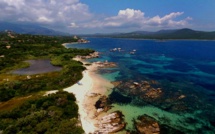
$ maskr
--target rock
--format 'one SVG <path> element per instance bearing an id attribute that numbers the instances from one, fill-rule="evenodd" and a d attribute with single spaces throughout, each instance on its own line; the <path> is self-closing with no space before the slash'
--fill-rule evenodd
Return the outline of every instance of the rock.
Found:
<path id="1" fill-rule="evenodd" d="M 143 116 L 139 116 L 137 121 L 135 121 L 135 128 L 137 129 L 138 133 L 139 134 L 160 134 L 160 129 L 159 125 L 154 118 L 153 118 L 149 116 L 144 114 Z"/>
<path id="2" fill-rule="evenodd" d="M 97 110 L 98 113 L 98 110 L 98 109 L 103 109 L 102 112 L 103 111 L 107 112 L 111 107 L 111 106 L 109 102 L 109 98 L 108 100 L 107 96 L 101 96 L 97 102 L 96 102 L 95 106 Z M 102 110 L 99 110 L 100 113 L 101 111 Z"/>
<path id="3" fill-rule="evenodd" d="M 157 81 L 153 80 L 151 80 L 151 83 L 155 85 L 159 84 L 158 83 Z"/>
<path id="4" fill-rule="evenodd" d="M 96 63 L 99 67 L 103 68 L 107 68 L 116 67 L 117 66 L 116 63 L 112 62 L 106 62 L 108 61 L 104 62 L 95 62 L 95 65 Z"/>
<path id="5" fill-rule="evenodd" d="M 180 99 L 182 99 L 186 97 L 185 95 L 181 95 L 177 98 Z"/>
<path id="6" fill-rule="evenodd" d="M 141 85 L 137 82 L 133 82 L 133 83 L 135 86 L 139 86 Z"/>
<path id="7" fill-rule="evenodd" d="M 105 109 L 102 108 L 101 108 L 97 109 L 97 111 L 98 113 L 103 111 Z"/>
<path id="8" fill-rule="evenodd" d="M 86 56 L 82 56 L 78 55 L 77 58 L 85 59 L 98 58 L 99 56 L 99 52 L 96 52 L 92 53 Z"/>
<path id="9" fill-rule="evenodd" d="M 149 85 L 149 82 L 147 81 L 143 81 L 142 84 L 145 85 Z"/>
<path id="10" fill-rule="evenodd" d="M 152 99 L 156 98 L 160 97 L 160 96 L 162 92 L 163 91 L 159 88 L 156 89 L 152 88 L 153 89 L 149 89 L 146 93 L 145 95 L 149 98 L 154 98 Z"/>
<path id="11" fill-rule="evenodd" d="M 116 82 L 111 82 L 114 86 L 115 87 L 119 86 L 122 82 L 123 81 L 114 81 Z"/>
<path id="12" fill-rule="evenodd" d="M 98 133 L 104 134 L 108 133 L 107 134 L 111 133 L 115 133 L 124 129 L 126 125 L 125 121 L 124 123 L 124 117 L 123 119 L 124 115 L 121 113 L 123 112 L 117 111 L 114 112 L 100 118 L 99 120 L 99 124 L 95 125 L 99 127 L 99 130 L 94 133 Z"/>

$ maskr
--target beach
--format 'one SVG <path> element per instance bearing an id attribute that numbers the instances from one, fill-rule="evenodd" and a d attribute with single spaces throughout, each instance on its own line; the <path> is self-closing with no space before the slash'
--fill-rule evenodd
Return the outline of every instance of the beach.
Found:
<path id="1" fill-rule="evenodd" d="M 63 90 L 74 94 L 76 97 L 77 103 L 79 107 L 79 113 L 81 121 L 82 126 L 86 134 L 91 133 L 96 131 L 95 123 L 96 125 L 98 120 L 95 114 L 97 112 L 95 106 L 94 106 L 99 97 L 100 96 L 96 96 L 92 97 L 91 94 L 97 94 L 104 95 L 106 92 L 108 88 L 112 88 L 112 84 L 108 81 L 99 76 L 96 72 L 97 68 L 98 70 L 98 65 L 97 65 L 93 63 L 92 65 L 88 66 L 86 66 L 87 68 L 88 69 L 83 72 L 83 78 L 77 83 L 72 86 L 65 89 Z M 86 63 L 82 61 L 84 64 Z"/>
<path id="2" fill-rule="evenodd" d="M 98 69 L 98 65 L 94 63 L 90 64 L 92 65 L 86 66 L 87 69 L 86 70 L 82 72 L 83 76 L 83 77 L 80 81 L 73 85 L 69 87 L 64 89 L 64 91 L 66 91 L 75 95 L 78 107 L 79 107 L 79 114 L 83 130 L 84 130 L 86 134 L 92 133 L 96 131 L 97 129 L 95 125 L 96 124 L 98 123 L 98 117 L 96 114 L 97 112 L 95 106 L 94 106 L 97 100 L 98 100 L 100 96 L 105 94 L 107 90 L 113 88 L 113 85 L 108 81 L 103 78 L 96 73 L 97 69 Z M 48 94 L 58 92 L 55 90 L 53 91 L 49 91 L 45 94 L 47 95 Z M 86 62 L 81 60 L 77 58 L 74 59 L 83 62 L 83 64 L 86 64 Z M 92 96 L 92 94 L 97 94 L 97 96 Z"/>

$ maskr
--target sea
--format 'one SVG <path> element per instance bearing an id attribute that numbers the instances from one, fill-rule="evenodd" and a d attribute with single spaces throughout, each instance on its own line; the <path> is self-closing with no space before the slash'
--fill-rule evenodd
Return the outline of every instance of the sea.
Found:
<path id="1" fill-rule="evenodd" d="M 161 133 L 174 133 L 209 134 L 215 134 L 215 41 L 195 40 L 151 40 L 129 39 L 107 38 L 85 38 L 91 42 L 84 44 L 67 44 L 67 47 L 81 49 L 89 48 L 94 50 L 100 52 L 100 58 L 90 59 L 89 62 L 105 61 L 117 63 L 117 67 L 111 68 L 104 68 L 99 70 L 99 74 L 106 79 L 112 82 L 116 82 L 121 83 L 110 90 L 108 90 L 108 95 L 113 107 L 109 112 L 112 112 L 118 110 L 122 112 L 127 123 L 126 128 L 128 130 L 135 130 L 134 122 L 139 116 L 146 115 L 150 116 L 158 122 L 161 129 Z M 140 85 L 134 85 L 134 83 L 138 84 Z"/>

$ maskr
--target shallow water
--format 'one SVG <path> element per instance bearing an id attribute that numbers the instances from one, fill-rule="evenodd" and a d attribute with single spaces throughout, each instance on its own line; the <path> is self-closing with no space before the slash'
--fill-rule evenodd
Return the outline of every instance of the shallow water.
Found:
<path id="1" fill-rule="evenodd" d="M 102 53 L 100 58 L 90 60 L 91 62 L 96 61 L 104 61 L 106 60 L 117 63 L 118 67 L 113 69 L 101 70 L 99 72 L 103 77 L 111 81 L 122 81 L 122 83 L 126 83 L 130 81 L 140 82 L 145 81 L 149 82 L 153 81 L 157 84 L 152 84 L 151 87 L 156 88 L 161 88 L 162 94 L 157 99 L 144 98 L 145 92 L 139 91 L 135 91 L 126 86 L 118 87 L 113 89 L 112 95 L 119 99 L 115 99 L 112 97 L 114 108 L 110 111 L 121 110 L 125 116 L 126 121 L 128 122 L 127 129 L 133 129 L 132 119 L 140 115 L 146 114 L 154 118 L 162 125 L 167 125 L 171 127 L 182 131 L 186 133 L 215 133 L 215 52 L 215 41 L 188 41 L 172 40 L 161 42 L 154 40 L 141 40 L 123 39 L 101 38 L 87 38 L 91 41 L 89 44 L 67 45 L 67 47 L 86 48 L 91 48 Z M 122 51 L 109 52 L 109 50 L 115 48 L 121 48 Z M 135 49 L 136 51 L 134 55 L 129 53 Z"/>
<path id="2" fill-rule="evenodd" d="M 55 66 L 53 66 L 50 62 L 50 60 L 30 60 L 26 61 L 26 62 L 30 63 L 30 67 L 16 70 L 12 72 L 13 74 L 26 75 L 31 75 L 35 74 L 46 73 L 55 71 L 59 71 L 63 68 Z"/>

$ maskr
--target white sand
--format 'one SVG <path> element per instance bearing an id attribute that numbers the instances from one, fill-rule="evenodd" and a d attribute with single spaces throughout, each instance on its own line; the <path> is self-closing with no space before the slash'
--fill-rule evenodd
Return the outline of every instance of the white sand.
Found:
<path id="1" fill-rule="evenodd" d="M 76 98 L 78 106 L 79 106 L 79 112 L 82 125 L 83 128 L 86 134 L 87 133 L 94 132 L 95 130 L 93 123 L 88 120 L 87 119 L 87 113 L 85 111 L 84 104 L 84 100 L 87 93 L 89 89 L 91 89 L 93 85 L 92 80 L 93 79 L 89 76 L 89 72 L 87 70 L 84 74 L 83 72 L 83 78 L 79 82 L 83 84 L 81 85 L 76 84 L 72 86 L 65 89 L 63 90 L 66 91 L 67 91 L 74 94 Z"/>
<path id="2" fill-rule="evenodd" d="M 112 84 L 99 76 L 95 72 L 97 68 L 97 65 L 93 64 L 93 65 L 87 67 L 87 70 L 83 72 L 83 77 L 79 82 L 83 85 L 75 84 L 72 86 L 65 89 L 63 90 L 72 93 L 76 96 L 77 103 L 79 107 L 79 113 L 81 121 L 82 126 L 86 134 L 92 133 L 95 132 L 96 128 L 95 125 L 97 122 L 98 121 L 96 117 L 94 116 L 96 112 L 95 106 L 94 105 L 97 100 L 98 100 L 99 96 L 95 97 L 90 97 L 89 95 L 92 93 L 98 93 L 102 95 L 104 95 L 107 90 L 107 88 L 112 88 Z"/>
<path id="3" fill-rule="evenodd" d="M 66 91 L 75 95 L 78 107 L 79 107 L 79 113 L 82 126 L 82 127 L 85 132 L 85 134 L 87 134 L 95 132 L 97 129 L 95 125 L 96 124 L 98 123 L 98 116 L 94 116 L 97 112 L 95 106 L 94 106 L 96 102 L 99 98 L 100 96 L 105 94 L 107 90 L 113 88 L 113 85 L 108 81 L 100 77 L 96 72 L 97 68 L 98 70 L 98 65 L 95 64 L 95 63 L 89 66 L 86 66 L 87 70 L 83 71 L 83 78 L 78 82 L 82 84 L 81 85 L 77 83 L 69 87 L 64 89 L 64 91 Z M 47 91 L 45 95 L 58 92 L 56 91 L 58 90 L 55 90 L 51 91 Z M 95 97 L 89 96 L 92 94 L 90 93 L 96 93 L 101 95 Z M 76 58 L 74 59 L 80 61 L 80 59 Z M 82 61 L 84 64 L 86 64 L 86 62 Z"/>

